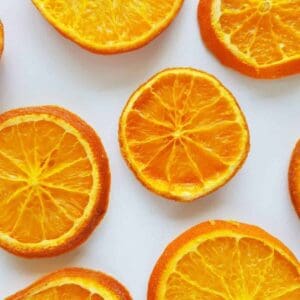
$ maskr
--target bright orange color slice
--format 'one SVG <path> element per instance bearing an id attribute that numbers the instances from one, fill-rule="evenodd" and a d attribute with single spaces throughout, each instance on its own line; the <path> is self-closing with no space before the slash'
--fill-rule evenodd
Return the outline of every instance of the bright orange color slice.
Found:
<path id="1" fill-rule="evenodd" d="M 61 108 L 53 106 L 43 106 L 13 110 L 0 115 L 0 246 L 17 255 L 28 257 L 39 257 L 56 255 L 67 251 L 77 246 L 84 241 L 103 217 L 107 209 L 110 184 L 110 174 L 107 156 L 99 138 L 91 127 L 75 115 Z"/>
<path id="2" fill-rule="evenodd" d="M 299 140 L 293 152 L 290 164 L 289 173 L 289 185 L 291 197 L 296 210 L 299 217 L 300 217 L 300 140 Z"/>
<path id="3" fill-rule="evenodd" d="M 222 63 L 252 77 L 261 78 L 276 78 L 300 72 L 300 0 L 200 0 L 198 15 L 202 37 L 207 46 L 218 58 Z"/>
<path id="4" fill-rule="evenodd" d="M 109 54 L 124 52 L 139 48 L 147 44 L 162 32 L 172 21 L 176 16 L 182 6 L 183 0 L 113 0 L 71 0 L 31 0 L 35 5 L 45 18 L 60 32 L 66 37 L 88 50 L 96 53 Z"/>
<path id="5" fill-rule="evenodd" d="M 41 279 L 25 289 L 5 299 L 8 300 L 130 300 L 132 299 L 126 288 L 117 281 L 111 277 L 102 273 L 78 268 L 74 268 L 70 269 L 65 269 L 51 274 Z"/>
<path id="6" fill-rule="evenodd" d="M 231 93 L 214 77 L 206 73 L 191 69 L 183 68 L 165 70 L 155 76 L 142 86 L 132 95 L 127 104 L 120 119 L 119 140 L 124 158 L 139 180 L 149 189 L 165 197 L 181 201 L 190 201 L 210 193 L 226 183 L 238 170 L 246 159 L 249 148 L 249 137 L 248 128 L 243 114 Z"/>
<path id="7" fill-rule="evenodd" d="M 1 56 L 3 51 L 4 45 L 4 32 L 3 25 L 0 19 L 0 58 Z"/>
<path id="8" fill-rule="evenodd" d="M 299 263 L 292 253 L 279 241 L 258 227 L 235 222 L 211 221 L 195 226 L 173 241 L 166 249 L 155 267 L 149 282 L 148 300 L 253 300 L 300 300 L 300 267 Z"/>

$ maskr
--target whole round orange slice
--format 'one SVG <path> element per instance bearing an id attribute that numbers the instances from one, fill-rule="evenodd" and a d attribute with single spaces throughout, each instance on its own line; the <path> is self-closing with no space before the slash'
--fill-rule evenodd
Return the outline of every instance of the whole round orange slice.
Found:
<path id="1" fill-rule="evenodd" d="M 192 300 L 196 299 L 209 300 L 300 300 L 300 267 L 299 263 L 292 253 L 279 241 L 258 227 L 235 222 L 213 221 L 195 226 L 180 236 L 169 245 L 158 261 L 151 276 L 148 291 L 148 300 Z"/>
<path id="2" fill-rule="evenodd" d="M 70 269 L 64 269 L 51 274 L 41 279 L 25 289 L 11 296 L 6 298 L 6 300 L 41 300 L 52 299 L 59 300 L 61 299 L 70 300 L 131 300 L 132 299 L 125 287 L 113 278 L 105 274 L 89 270 L 77 268 Z"/>
<path id="3" fill-rule="evenodd" d="M 246 159 L 249 148 L 249 132 L 244 116 L 232 94 L 215 78 L 208 74 L 197 70 L 184 68 L 166 70 L 158 74 L 143 85 L 131 96 L 120 118 L 119 135 L 121 150 L 126 161 L 137 177 L 146 187 L 160 195 L 179 201 L 190 201 L 210 193 L 225 184 L 238 170 Z"/>
<path id="4" fill-rule="evenodd" d="M 299 217 L 300 217 L 300 140 L 299 140 L 294 149 L 291 160 L 289 170 L 289 185 L 291 197 L 296 210 Z"/>
<path id="5" fill-rule="evenodd" d="M 110 184 L 110 174 L 108 161 L 105 151 L 99 138 L 93 129 L 77 116 L 64 109 L 53 106 L 45 106 L 16 109 L 0 115 L 0 246 L 17 255 L 28 257 L 35 257 L 52 256 L 68 251 L 85 241 L 104 215 L 107 209 Z"/>
<path id="6" fill-rule="evenodd" d="M 4 45 L 4 32 L 3 25 L 0 19 L 0 58 L 1 56 L 3 51 Z"/>
<path id="7" fill-rule="evenodd" d="M 88 0 L 84 1 L 80 0 L 31 0 L 35 5 L 45 18 L 60 32 L 66 37 L 86 49 L 96 53 L 111 54 L 129 51 L 139 48 L 147 44 L 162 32 L 172 21 L 176 16 L 182 6 L 183 0 L 128 0 L 124 1 L 98 0 Z"/>
<path id="8" fill-rule="evenodd" d="M 300 72 L 300 0 L 248 0 L 244 1 L 234 0 L 200 0 L 198 15 L 202 37 L 206 45 L 217 57 L 222 63 L 247 75 L 258 78 L 276 78 Z"/>

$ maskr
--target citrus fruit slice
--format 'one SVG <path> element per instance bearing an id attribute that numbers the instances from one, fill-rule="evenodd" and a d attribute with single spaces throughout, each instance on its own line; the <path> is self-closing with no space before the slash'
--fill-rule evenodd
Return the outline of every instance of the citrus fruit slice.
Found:
<path id="1" fill-rule="evenodd" d="M 248 0 L 244 1 L 234 0 L 200 0 L 198 15 L 202 37 L 207 46 L 218 58 L 222 63 L 239 71 L 247 75 L 258 78 L 276 78 L 300 72 L 300 0 Z"/>
<path id="2" fill-rule="evenodd" d="M 12 296 L 6 298 L 6 300 L 61 300 L 66 299 L 79 300 L 130 300 L 132 299 L 126 288 L 113 278 L 105 274 L 89 270 L 77 268 L 70 269 L 64 269 L 51 274 L 41 279 L 25 289 Z"/>
<path id="3" fill-rule="evenodd" d="M 292 253 L 279 241 L 258 227 L 235 222 L 213 221 L 195 226 L 173 241 L 166 249 L 156 265 L 150 279 L 148 291 L 148 300 L 192 300 L 197 299 L 208 300 L 300 300 L 300 268 L 299 263 Z"/>
<path id="4" fill-rule="evenodd" d="M 166 70 L 158 74 L 143 85 L 131 96 L 120 118 L 119 135 L 121 150 L 126 161 L 137 177 L 145 186 L 156 193 L 171 199 L 182 201 L 190 201 L 210 193 L 226 183 L 238 170 L 245 160 L 249 149 L 249 132 L 244 116 L 231 93 L 215 78 L 208 74 L 197 70 L 184 68 Z"/>
<path id="5" fill-rule="evenodd" d="M 1 56 L 3 51 L 4 45 L 4 32 L 3 25 L 0 19 L 0 58 Z"/>
<path id="6" fill-rule="evenodd" d="M 290 164 L 289 173 L 289 185 L 291 197 L 296 210 L 299 217 L 300 217 L 300 140 L 299 140 L 293 152 Z"/>
<path id="7" fill-rule="evenodd" d="M 84 1 L 80 0 L 31 0 L 35 5 L 45 18 L 60 32 L 66 37 L 86 49 L 96 53 L 109 54 L 124 52 L 139 48 L 147 44 L 162 32 L 172 21 L 176 16 L 182 6 L 183 0 L 164 0 L 160 1 L 152 0 L 132 0 L 122 1 L 100 0 L 102 1 L 88 0 Z"/>
<path id="8" fill-rule="evenodd" d="M 28 257 L 39 257 L 56 255 L 67 251 L 77 246 L 84 241 L 103 217 L 107 209 L 110 184 L 110 174 L 107 156 L 99 138 L 91 127 L 75 115 L 62 108 L 51 106 L 43 106 L 13 110 L 0 115 L 0 246 L 17 255 Z"/>

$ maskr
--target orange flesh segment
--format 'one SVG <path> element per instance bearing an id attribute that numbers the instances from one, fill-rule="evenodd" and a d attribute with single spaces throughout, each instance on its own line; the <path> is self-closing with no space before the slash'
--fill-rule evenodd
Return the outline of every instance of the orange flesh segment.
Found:
<path id="1" fill-rule="evenodd" d="M 220 7 L 216 6 L 218 1 L 214 0 L 212 5 L 216 8 L 212 19 L 216 31 L 220 38 L 233 53 L 249 63 L 260 67 L 280 64 L 300 58 L 300 0 L 294 0 L 290 1 L 270 0 L 241 1 L 237 0 L 222 0 Z"/>
<path id="2" fill-rule="evenodd" d="M 177 264 L 176 269 L 168 278 L 166 294 L 163 299 L 167 300 L 182 299 L 186 300 L 191 299 L 232 299 L 236 300 L 245 299 L 255 300 L 284 299 L 294 300 L 299 299 L 300 291 L 300 277 L 299 272 L 295 266 L 288 261 L 278 252 L 266 245 L 261 241 L 250 238 L 237 238 L 221 237 L 201 243 L 194 251 L 190 251 L 181 258 Z"/>
<path id="3" fill-rule="evenodd" d="M 44 291 L 28 297 L 25 297 L 24 300 L 47 300 L 62 299 L 83 300 L 105 300 L 104 298 L 98 295 L 94 294 L 93 294 L 89 291 L 79 286 L 72 284 L 67 284 L 61 286 L 50 288 Z"/>
<path id="4" fill-rule="evenodd" d="M 0 132 L 0 193 L 2 201 L 0 201 L 0 232 L 22 243 L 38 243 L 45 240 L 57 239 L 70 230 L 78 219 L 82 216 L 89 201 L 89 194 L 93 184 L 92 171 L 92 166 L 82 145 L 74 135 L 65 131 L 66 130 L 50 121 L 39 120 L 34 122 L 21 122 L 20 124 L 4 127 Z"/>
<path id="5" fill-rule="evenodd" d="M 145 43 L 150 40 L 160 32 L 175 16 L 182 3 L 182 0 L 167 0 L 158 2 L 155 0 L 132 0 L 122 1 L 100 0 L 89 0 L 85 1 L 77 0 L 33 0 L 33 2 L 52 24 L 73 40 L 95 51 L 109 51 L 116 52 L 135 48 L 137 43 Z"/>
<path id="6" fill-rule="evenodd" d="M 231 95 L 212 78 L 197 71 L 180 69 L 167 71 L 158 75 L 144 86 L 140 88 L 130 100 L 122 115 L 120 123 L 121 128 L 120 135 L 124 155 L 135 171 L 143 177 L 146 185 L 150 184 L 149 181 L 157 181 L 156 187 L 163 183 L 171 189 L 177 186 L 181 186 L 183 190 L 196 187 L 198 193 L 210 188 L 214 181 L 227 177 L 239 165 L 246 155 L 249 137 L 246 124 L 243 116 Z M 187 193 L 185 197 L 195 197 Z"/>

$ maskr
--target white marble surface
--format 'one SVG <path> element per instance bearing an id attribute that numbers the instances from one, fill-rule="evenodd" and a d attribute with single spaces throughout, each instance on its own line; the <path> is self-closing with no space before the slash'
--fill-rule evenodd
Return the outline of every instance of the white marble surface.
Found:
<path id="1" fill-rule="evenodd" d="M 67 254 L 52 259 L 27 260 L 15 257 L 1 250 L 0 255 L 0 298 L 17 291 L 42 275 L 63 267 L 80 266 L 104 271 L 116 277 L 128 287 L 135 299 L 140 300 L 145 299 L 149 275 L 156 260 L 166 245 L 179 234 L 191 226 L 208 219 L 233 219 L 259 225 L 282 240 L 300 257 L 300 224 L 290 202 L 287 186 L 287 170 L 291 151 L 300 133 L 300 76 L 295 76 L 273 81 L 258 81 L 244 76 L 222 66 L 204 47 L 199 37 L 196 15 L 197 0 L 186 0 L 183 9 L 171 27 L 145 48 L 126 54 L 115 56 L 97 56 L 86 51 L 60 36 L 39 14 L 29 0 L 1 0 L 0 5 L 0 16 L 5 25 L 6 37 L 6 48 L 0 67 L 0 99 L 1 111 L 22 106 L 50 104 L 59 104 L 77 113 L 98 131 L 109 155 L 112 174 L 112 186 L 109 210 L 103 222 L 83 246 Z M 208 197 L 188 205 L 169 202 L 148 192 L 131 174 L 120 155 L 117 137 L 118 119 L 125 103 L 133 90 L 159 70 L 174 66 L 190 66 L 205 70 L 217 76 L 235 95 L 244 111 L 250 126 L 252 146 L 250 155 L 241 172 L 226 186 Z"/>

